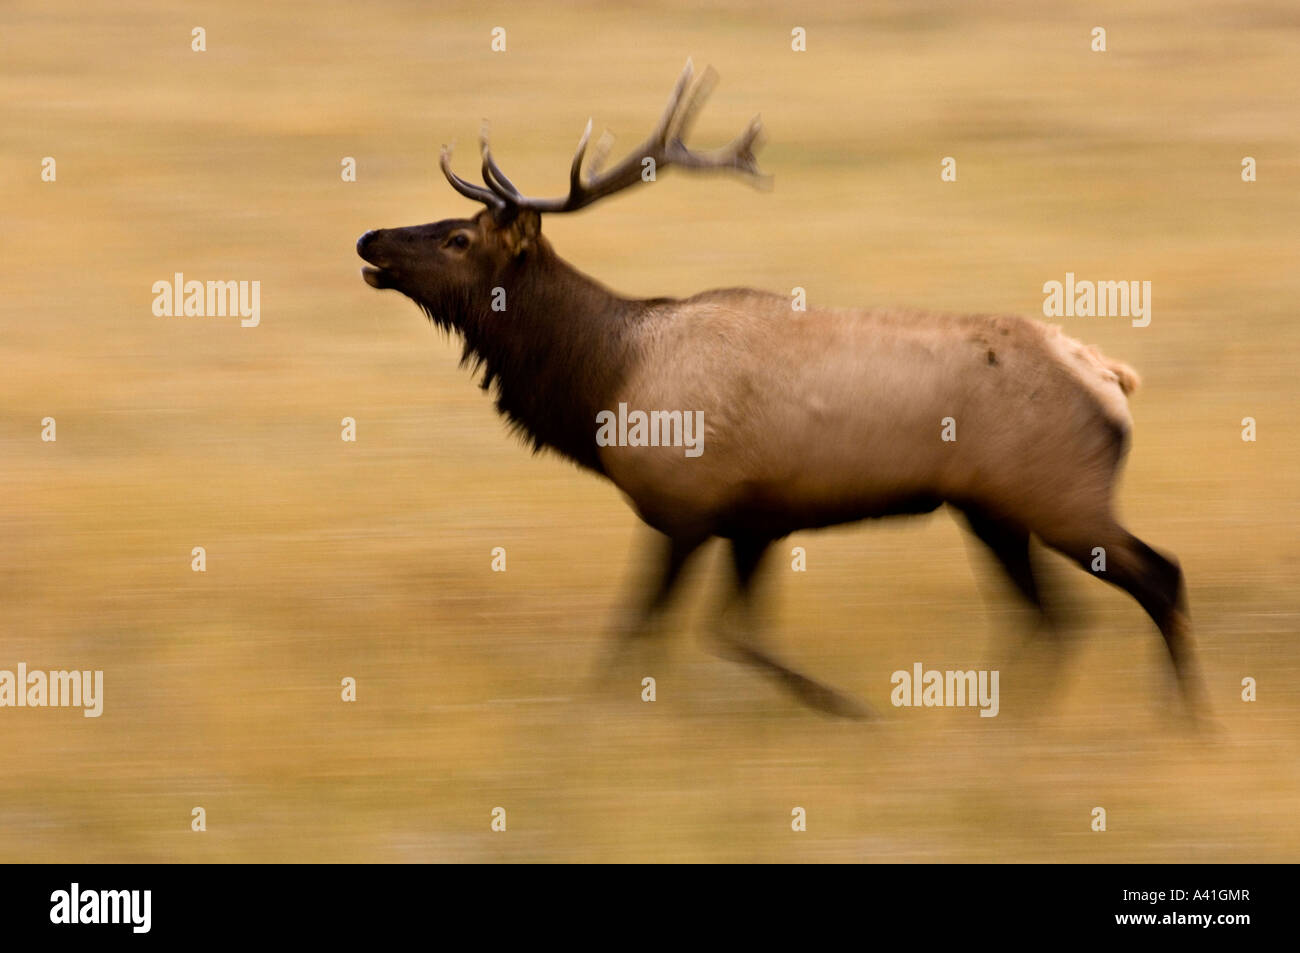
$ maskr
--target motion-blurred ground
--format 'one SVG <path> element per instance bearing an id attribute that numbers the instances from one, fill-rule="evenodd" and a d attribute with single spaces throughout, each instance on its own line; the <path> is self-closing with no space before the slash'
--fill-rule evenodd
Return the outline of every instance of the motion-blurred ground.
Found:
<path id="1" fill-rule="evenodd" d="M 10 861 L 384 860 L 1294 860 L 1299 846 L 1297 440 L 1300 17 L 1291 3 L 1160 2 L 1063 11 L 1041 4 L 842 3 L 817 12 L 805 4 L 523 6 L 515 4 L 8 3 L 1 14 L 4 121 L 0 142 L 0 667 L 103 668 L 107 699 L 98 721 L 69 710 L 0 709 L 0 858 Z M 1182 559 L 1222 735 L 1213 741 L 1178 726 L 1160 637 L 1129 598 L 1054 562 L 1055 589 L 1076 623 L 1065 682 L 1051 687 L 1039 651 L 1015 652 L 1021 618 L 948 516 L 802 535 L 809 572 L 774 559 L 769 626 L 793 660 L 884 709 L 874 726 L 826 721 L 700 647 L 722 566 L 706 559 L 677 615 L 653 706 L 638 701 L 639 680 L 593 692 L 587 681 L 645 532 L 608 485 L 511 441 L 447 343 L 406 300 L 365 287 L 351 246 L 361 231 L 469 213 L 437 173 L 437 146 L 454 138 L 465 175 L 473 172 L 480 119 L 492 118 L 497 156 L 526 191 L 561 193 L 573 144 L 589 114 L 629 148 L 645 134 L 687 55 L 723 75 L 694 139 L 719 144 L 761 110 L 775 192 L 678 175 L 545 228 L 566 258 L 626 294 L 687 294 L 713 286 L 806 287 L 812 303 L 1040 313 L 1043 281 L 1079 278 L 1152 280 L 1154 320 L 1142 330 L 1121 319 L 1065 318 L 1067 331 L 1140 368 L 1136 437 L 1120 500 L 1131 529 Z M 932 668 L 1001 668 L 1003 714 L 890 708 L 888 674 L 917 660 Z M 153 317 L 151 284 L 178 271 L 192 278 L 261 280 L 263 322 Z M 958 158 L 958 182 L 939 182 L 940 157 Z M 1106 27 L 1110 52 L 1090 53 L 1089 30 Z M 507 27 L 508 53 L 488 51 L 493 26 Z M 1258 158 L 1259 182 L 1239 180 L 1243 155 Z M 493 807 L 508 808 L 508 833 L 488 831 Z M 790 52 L 791 27 L 808 29 L 808 53 Z M 357 157 L 359 182 L 340 181 L 341 157 Z M 493 546 L 508 550 L 508 573 L 488 571 Z M 343 676 L 358 679 L 358 703 L 338 700 Z M 791 807 L 808 809 L 808 832 L 790 832 Z M 1108 809 L 1108 832 L 1089 831 L 1092 807 Z M 190 572 L 190 550 L 207 547 L 208 572 Z M 57 418 L 58 443 L 38 440 L 44 416 Z M 57 157 L 57 184 L 38 179 L 45 155 Z M 339 440 L 342 417 L 358 420 L 358 443 Z M 1238 699 L 1245 676 L 1259 680 L 1259 702 Z M 207 809 L 208 832 L 190 832 L 192 807 Z M 1244 416 L 1258 420 L 1258 443 L 1239 439 Z M 209 51 L 190 52 L 190 29 L 202 25 Z"/>

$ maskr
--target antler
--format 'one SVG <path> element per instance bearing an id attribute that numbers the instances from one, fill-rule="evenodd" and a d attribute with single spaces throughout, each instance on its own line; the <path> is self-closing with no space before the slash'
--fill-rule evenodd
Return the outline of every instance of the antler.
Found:
<path id="1" fill-rule="evenodd" d="M 513 219 L 521 210 L 554 213 L 575 211 L 642 181 L 646 158 L 652 160 L 655 173 L 671 166 L 699 170 L 730 170 L 749 176 L 759 186 L 771 181 L 758 167 L 755 152 L 762 146 L 762 124 L 757 115 L 737 138 L 720 149 L 694 153 L 683 143 L 704 103 L 718 81 L 717 73 L 709 66 L 692 87 L 693 64 L 688 60 L 664 111 L 649 137 L 613 168 L 600 172 L 610 144 L 607 136 L 598 141 L 585 181 L 583 166 L 593 125 L 589 119 L 571 163 L 569 195 L 561 198 L 529 198 L 520 193 L 492 159 L 486 124 L 481 134 L 482 174 L 486 188 L 469 183 L 455 175 L 450 168 L 450 149 L 443 147 L 440 164 L 451 185 L 461 194 L 487 205 L 499 219 Z"/>

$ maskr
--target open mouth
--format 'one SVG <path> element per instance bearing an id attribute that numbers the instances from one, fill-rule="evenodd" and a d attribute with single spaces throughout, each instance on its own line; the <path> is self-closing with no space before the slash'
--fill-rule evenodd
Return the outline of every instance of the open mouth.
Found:
<path id="1" fill-rule="evenodd" d="M 395 287 L 395 277 L 388 269 L 389 263 L 376 245 L 377 232 L 373 230 L 365 233 L 358 240 L 356 248 L 358 256 L 367 264 L 361 270 L 363 280 L 371 287 L 381 289 Z"/>
<path id="2" fill-rule="evenodd" d="M 392 274 L 381 267 L 366 266 L 361 269 L 362 278 L 370 287 L 378 289 L 385 289 L 394 287 Z"/>

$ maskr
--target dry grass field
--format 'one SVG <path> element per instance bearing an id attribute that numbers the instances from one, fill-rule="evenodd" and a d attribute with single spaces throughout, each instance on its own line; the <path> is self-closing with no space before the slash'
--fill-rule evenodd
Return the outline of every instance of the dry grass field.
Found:
<path id="1" fill-rule="evenodd" d="M 0 708 L 0 861 L 1294 861 L 1300 851 L 1300 400 L 1300 15 L 1292 3 L 1103 3 L 1076 10 L 1029 2 L 517 4 L 508 3 L 14 2 L 1 9 L 0 134 L 0 667 L 103 669 L 103 717 L 66 709 Z M 877 722 L 839 722 L 802 709 L 761 676 L 711 654 L 703 643 L 725 567 L 712 549 L 693 575 L 661 657 L 646 661 L 659 700 L 590 677 L 649 535 L 609 484 L 512 439 L 448 342 L 405 298 L 365 287 L 353 246 L 362 231 L 470 213 L 437 171 L 438 145 L 455 139 L 462 174 L 473 174 L 479 122 L 491 118 L 495 153 L 526 192 L 561 194 L 575 141 L 589 115 L 626 149 L 643 138 L 688 55 L 723 77 L 694 139 L 713 146 L 762 112 L 774 190 L 679 174 L 544 227 L 566 260 L 627 295 L 685 295 L 714 286 L 750 285 L 838 306 L 889 304 L 1041 316 L 1043 282 L 1065 276 L 1152 281 L 1151 326 L 1116 318 L 1062 318 L 1066 331 L 1139 368 L 1135 437 L 1119 499 L 1128 526 L 1181 560 L 1220 731 L 1198 735 L 1181 724 L 1161 638 L 1130 598 L 1049 557 L 1056 597 L 1072 618 L 1066 667 L 1053 681 L 1040 648 L 1017 649 L 1021 617 L 984 558 L 947 513 L 793 536 L 772 564 L 768 624 L 791 659 L 879 708 Z M 890 707 L 890 672 L 912 665 L 1001 669 L 1002 714 Z M 152 284 L 174 274 L 261 282 L 261 320 L 154 317 Z M 808 572 L 789 571 L 793 545 L 807 548 Z M 958 181 L 940 182 L 941 157 L 957 158 Z M 1089 31 L 1107 28 L 1108 52 L 1090 52 Z M 508 832 L 489 831 L 493 807 L 508 809 Z M 489 571 L 494 546 L 507 548 L 508 572 Z M 357 678 L 358 701 L 340 701 L 342 677 Z M 357 158 L 357 182 L 341 181 L 341 157 Z M 1258 702 L 1240 700 L 1242 678 L 1258 679 Z M 791 832 L 792 807 L 807 808 L 808 831 Z M 1258 159 L 1258 182 L 1240 180 L 1245 155 Z M 1094 806 L 1107 808 L 1108 831 L 1089 830 Z M 507 52 L 489 50 L 494 26 L 507 28 Z M 807 28 L 808 51 L 791 51 L 792 27 Z M 190 831 L 192 807 L 206 808 L 207 832 Z M 356 418 L 358 441 L 340 440 L 341 418 Z M 207 548 L 207 572 L 190 571 L 194 546 Z M 41 181 L 42 157 L 57 159 L 57 181 Z M 42 418 L 57 419 L 57 442 L 41 441 Z M 192 27 L 205 27 L 207 52 L 191 51 Z M 1258 441 L 1240 439 L 1244 416 L 1257 419 Z"/>

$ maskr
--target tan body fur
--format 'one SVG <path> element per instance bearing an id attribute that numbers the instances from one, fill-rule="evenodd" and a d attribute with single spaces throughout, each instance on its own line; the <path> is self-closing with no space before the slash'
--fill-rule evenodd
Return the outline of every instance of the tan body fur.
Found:
<path id="1" fill-rule="evenodd" d="M 1113 475 L 1132 423 L 1121 382 L 1134 386 L 1134 373 L 1063 335 L 1057 328 L 1014 316 L 943 315 L 907 310 L 791 310 L 789 299 L 748 290 L 709 292 L 651 313 L 636 328 L 634 370 L 615 398 L 634 409 L 704 411 L 704 453 L 687 458 L 678 447 L 604 447 L 600 458 L 607 474 L 629 497 L 645 520 L 670 535 L 719 532 L 720 523 L 762 521 L 773 534 L 956 501 L 1018 517 L 1030 526 L 1048 523 L 1064 510 L 1089 521 L 1108 510 Z M 955 421 L 956 441 L 940 440 L 944 417 Z"/>

